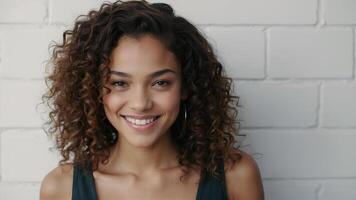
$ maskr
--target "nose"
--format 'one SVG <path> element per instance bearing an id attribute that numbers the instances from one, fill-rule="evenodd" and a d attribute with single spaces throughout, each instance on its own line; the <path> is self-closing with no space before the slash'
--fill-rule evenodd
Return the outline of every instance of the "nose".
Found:
<path id="1" fill-rule="evenodd" d="M 144 88 L 140 87 L 135 90 L 132 91 L 133 93 L 130 98 L 128 104 L 129 102 L 129 108 L 137 112 L 142 112 L 151 109 L 152 105 L 152 101 L 150 95 L 146 92 Z"/>

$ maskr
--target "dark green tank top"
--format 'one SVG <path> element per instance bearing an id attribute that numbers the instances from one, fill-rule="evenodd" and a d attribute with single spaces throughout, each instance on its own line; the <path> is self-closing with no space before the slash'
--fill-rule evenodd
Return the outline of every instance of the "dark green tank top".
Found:
<path id="1" fill-rule="evenodd" d="M 219 180 L 212 176 L 207 175 L 205 179 L 199 183 L 198 190 L 196 197 L 196 200 L 227 200 L 227 194 L 225 182 L 224 162 L 220 162 L 218 168 L 220 175 L 224 174 L 223 175 L 223 180 Z M 97 200 L 97 197 L 94 178 L 92 172 L 88 174 L 84 174 L 83 169 L 78 165 L 74 165 L 73 179 L 72 196 L 72 200 Z"/>

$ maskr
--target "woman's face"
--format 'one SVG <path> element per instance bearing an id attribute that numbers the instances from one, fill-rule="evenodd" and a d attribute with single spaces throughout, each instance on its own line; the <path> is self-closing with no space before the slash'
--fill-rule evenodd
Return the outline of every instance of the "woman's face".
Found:
<path id="1" fill-rule="evenodd" d="M 120 37 L 117 47 L 113 50 L 109 67 L 111 71 L 109 81 L 106 86 L 112 90 L 103 97 L 104 108 L 107 118 L 118 131 L 120 142 L 125 142 L 138 147 L 147 147 L 152 145 L 169 134 L 169 129 L 175 121 L 179 112 L 180 100 L 184 99 L 181 95 L 181 73 L 180 68 L 173 53 L 167 50 L 160 41 L 149 35 L 145 35 L 138 38 L 134 38 L 127 36 Z"/>

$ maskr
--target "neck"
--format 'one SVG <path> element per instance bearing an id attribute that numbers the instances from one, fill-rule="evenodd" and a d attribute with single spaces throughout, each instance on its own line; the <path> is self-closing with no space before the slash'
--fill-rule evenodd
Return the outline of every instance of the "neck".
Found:
<path id="1" fill-rule="evenodd" d="M 119 138 L 110 155 L 109 161 L 105 167 L 108 171 L 123 173 L 143 174 L 151 172 L 177 167 L 178 165 L 177 157 L 177 153 L 175 148 L 170 139 L 169 134 L 165 134 L 160 140 L 153 145 L 146 147 L 137 147 L 132 145 L 123 139 Z"/>

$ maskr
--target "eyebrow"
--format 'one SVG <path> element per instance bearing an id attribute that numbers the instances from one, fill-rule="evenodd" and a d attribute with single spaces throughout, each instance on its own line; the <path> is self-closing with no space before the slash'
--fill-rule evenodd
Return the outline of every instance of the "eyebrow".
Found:
<path id="1" fill-rule="evenodd" d="M 160 76 L 167 73 L 171 73 L 176 74 L 176 72 L 170 69 L 162 69 L 164 70 L 160 70 L 152 73 L 148 75 L 148 76 L 152 78 Z M 118 76 L 127 77 L 133 77 L 130 74 L 118 71 L 116 71 L 110 70 L 110 74 L 113 74 Z"/>

